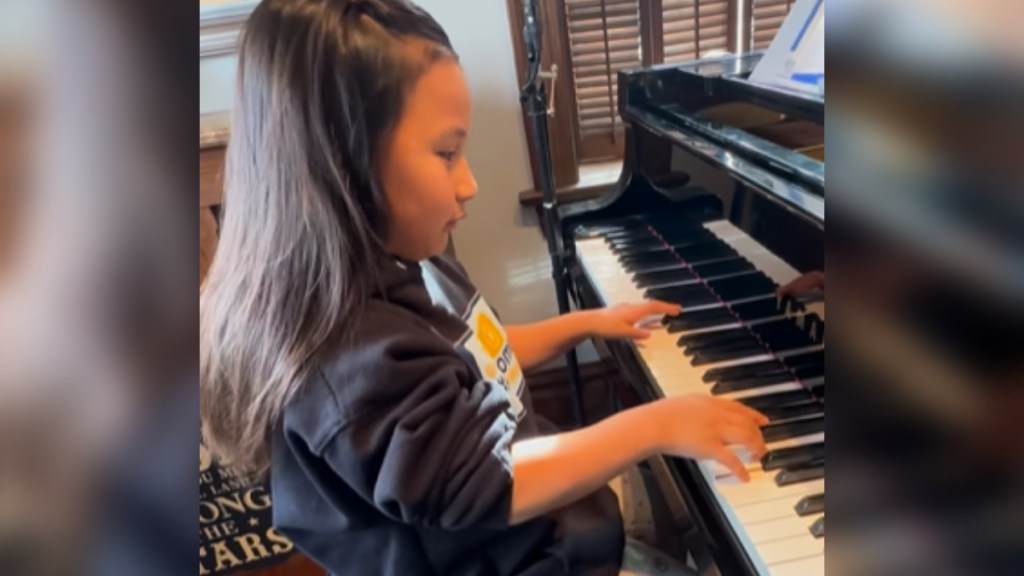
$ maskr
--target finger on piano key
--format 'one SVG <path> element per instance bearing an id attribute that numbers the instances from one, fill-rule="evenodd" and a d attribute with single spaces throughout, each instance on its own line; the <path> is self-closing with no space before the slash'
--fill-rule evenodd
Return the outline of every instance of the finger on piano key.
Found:
<path id="1" fill-rule="evenodd" d="M 768 454 L 778 453 L 782 451 L 804 447 L 816 446 L 824 443 L 825 432 L 817 432 L 810 434 L 767 443 Z M 733 450 L 741 462 L 747 467 L 748 471 L 752 469 L 759 469 L 763 467 L 764 458 L 760 458 L 737 446 Z M 715 477 L 729 476 L 732 472 L 715 462 L 713 470 Z"/>
<path id="2" fill-rule="evenodd" d="M 810 533 L 816 515 L 799 516 L 796 506 L 806 497 L 824 493 L 823 433 L 802 434 L 820 428 L 818 421 L 824 415 L 823 338 L 811 338 L 810 347 L 802 335 L 816 333 L 798 320 L 819 309 L 779 296 L 777 288 L 799 277 L 799 273 L 733 224 L 722 219 L 685 232 L 675 221 L 665 225 L 626 220 L 607 236 L 617 241 L 583 239 L 576 243 L 582 266 L 606 305 L 634 302 L 650 295 L 672 294 L 695 301 L 677 316 L 662 318 L 663 329 L 652 328 L 650 340 L 633 343 L 643 366 L 656 388 L 665 396 L 698 393 L 739 401 L 767 415 L 770 422 L 788 425 L 765 427 L 764 435 L 774 451 L 769 471 L 743 449 L 730 449 L 745 463 L 750 479 L 745 484 L 713 460 L 699 461 L 701 471 L 741 541 L 750 551 L 761 576 L 815 576 L 824 574 L 823 540 Z M 710 334 L 741 327 L 755 334 L 763 347 L 753 352 L 738 345 L 750 340 Z M 705 352 L 707 365 L 694 366 L 674 340 L 689 335 L 688 341 L 703 342 L 691 350 Z M 737 256 L 695 265 L 682 256 L 714 259 L 731 252 L 721 245 L 731 246 Z M 772 321 L 788 318 L 801 332 L 796 336 L 792 325 Z M 764 287 L 771 287 L 770 293 L 760 294 Z M 796 448 L 796 452 L 778 452 Z"/>

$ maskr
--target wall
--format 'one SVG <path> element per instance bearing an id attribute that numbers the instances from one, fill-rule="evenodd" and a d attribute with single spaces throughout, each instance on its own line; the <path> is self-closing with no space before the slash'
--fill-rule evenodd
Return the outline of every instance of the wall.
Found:
<path id="1" fill-rule="evenodd" d="M 222 55 L 201 59 L 200 66 L 200 114 L 214 114 L 229 111 L 232 105 L 234 74 L 235 76 L 237 59 L 232 55 Z"/>
<path id="2" fill-rule="evenodd" d="M 522 221 L 525 216 L 518 206 L 517 193 L 531 185 L 530 165 L 518 99 L 519 92 L 505 2 L 500 0 L 482 1 L 421 0 L 420 4 L 446 28 L 463 63 L 473 102 L 473 124 L 467 150 L 467 157 L 479 183 L 479 195 L 468 208 L 469 216 L 454 233 L 456 252 L 484 294 L 508 321 L 517 322 L 547 317 L 556 311 L 546 245 L 533 221 Z"/>
<path id="3" fill-rule="evenodd" d="M 501 0 L 420 0 L 419 4 L 436 18 L 449 34 L 463 64 L 473 101 L 473 124 L 466 154 L 479 184 L 479 194 L 468 207 L 468 217 L 454 233 L 455 251 L 486 298 L 508 324 L 540 320 L 556 314 L 557 308 L 546 245 L 532 214 L 519 208 L 516 193 L 532 185 L 526 139 L 518 101 L 519 91 L 512 42 L 505 2 Z M 231 75 L 235 69 L 231 58 L 217 57 L 201 62 L 202 79 L 200 105 L 204 113 L 226 110 L 230 105 Z M 582 352 L 585 362 L 595 356 L 589 347 Z"/>

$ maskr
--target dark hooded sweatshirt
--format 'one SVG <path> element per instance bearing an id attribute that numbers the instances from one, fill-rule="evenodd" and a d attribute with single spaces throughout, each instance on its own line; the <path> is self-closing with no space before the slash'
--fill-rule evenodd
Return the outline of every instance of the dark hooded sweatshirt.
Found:
<path id="1" fill-rule="evenodd" d="M 454 259 L 437 258 L 421 263 L 403 263 L 387 257 L 381 261 L 381 286 L 365 307 L 350 343 L 331 345 L 287 409 L 273 447 L 271 478 L 274 525 L 304 552 L 335 575 L 458 576 L 614 576 L 619 573 L 624 537 L 616 496 L 607 488 L 553 513 L 516 526 L 509 525 L 513 479 L 510 446 L 515 441 L 558 431 L 534 413 L 522 372 L 499 321 Z"/>

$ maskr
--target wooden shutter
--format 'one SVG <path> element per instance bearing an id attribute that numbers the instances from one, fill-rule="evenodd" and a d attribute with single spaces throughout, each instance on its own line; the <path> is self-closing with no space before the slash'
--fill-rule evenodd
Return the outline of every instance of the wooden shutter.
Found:
<path id="1" fill-rule="evenodd" d="M 668 63 L 677 63 L 704 57 L 711 51 L 730 51 L 730 42 L 732 27 L 730 21 L 730 0 L 661 0 L 662 8 L 662 38 L 663 62 Z"/>
<path id="2" fill-rule="evenodd" d="M 767 49 L 778 32 L 786 17 L 792 4 L 792 0 L 752 0 L 750 28 L 751 36 L 751 50 L 758 50 Z"/>
<path id="3" fill-rule="evenodd" d="M 577 108 L 577 127 L 579 142 L 579 156 L 581 161 L 612 157 L 622 153 L 622 129 L 617 106 L 617 71 L 624 68 L 637 68 L 642 65 L 639 2 L 648 0 L 565 0 L 566 23 L 570 48 L 570 54 Z"/>
<path id="4" fill-rule="evenodd" d="M 564 11 L 561 2 L 542 0 L 537 2 L 537 14 L 542 23 L 542 70 L 546 72 L 557 66 L 557 78 L 554 85 L 549 81 L 545 81 L 545 89 L 554 106 L 554 115 L 547 118 L 549 158 L 555 187 L 559 189 L 573 185 L 579 181 L 577 132 L 575 126 L 575 98 L 570 73 L 571 67 L 565 31 Z M 524 17 L 522 0 L 509 0 L 506 5 L 511 29 L 511 39 L 516 62 L 518 85 L 520 89 L 526 81 L 527 66 L 523 33 Z M 536 147 L 532 118 L 529 117 L 526 103 L 522 103 L 521 108 L 530 156 L 534 190 L 541 190 L 543 181 L 538 159 L 539 152 Z"/>

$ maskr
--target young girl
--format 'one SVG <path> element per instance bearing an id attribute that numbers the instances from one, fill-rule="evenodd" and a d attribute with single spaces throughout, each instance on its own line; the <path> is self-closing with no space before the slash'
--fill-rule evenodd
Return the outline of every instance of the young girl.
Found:
<path id="1" fill-rule="evenodd" d="M 624 537 L 616 500 L 606 484 L 633 464 L 657 453 L 719 460 L 745 479 L 745 471 L 728 444 L 762 454 L 762 416 L 738 404 L 703 397 L 676 397 L 630 409 L 584 429 L 563 433 L 534 414 L 522 373 L 587 338 L 643 338 L 635 323 L 651 315 L 677 312 L 677 307 L 658 302 L 569 314 L 530 326 L 503 326 L 455 261 L 444 256 L 449 235 L 478 189 L 463 152 L 470 129 L 470 100 L 459 62 L 445 33 L 429 15 L 404 0 L 264 0 L 249 19 L 240 53 L 236 104 L 228 153 L 222 238 L 201 298 L 201 416 L 206 441 L 214 452 L 237 467 L 270 476 L 276 528 L 333 574 L 446 575 L 614 575 L 620 573 Z"/>

